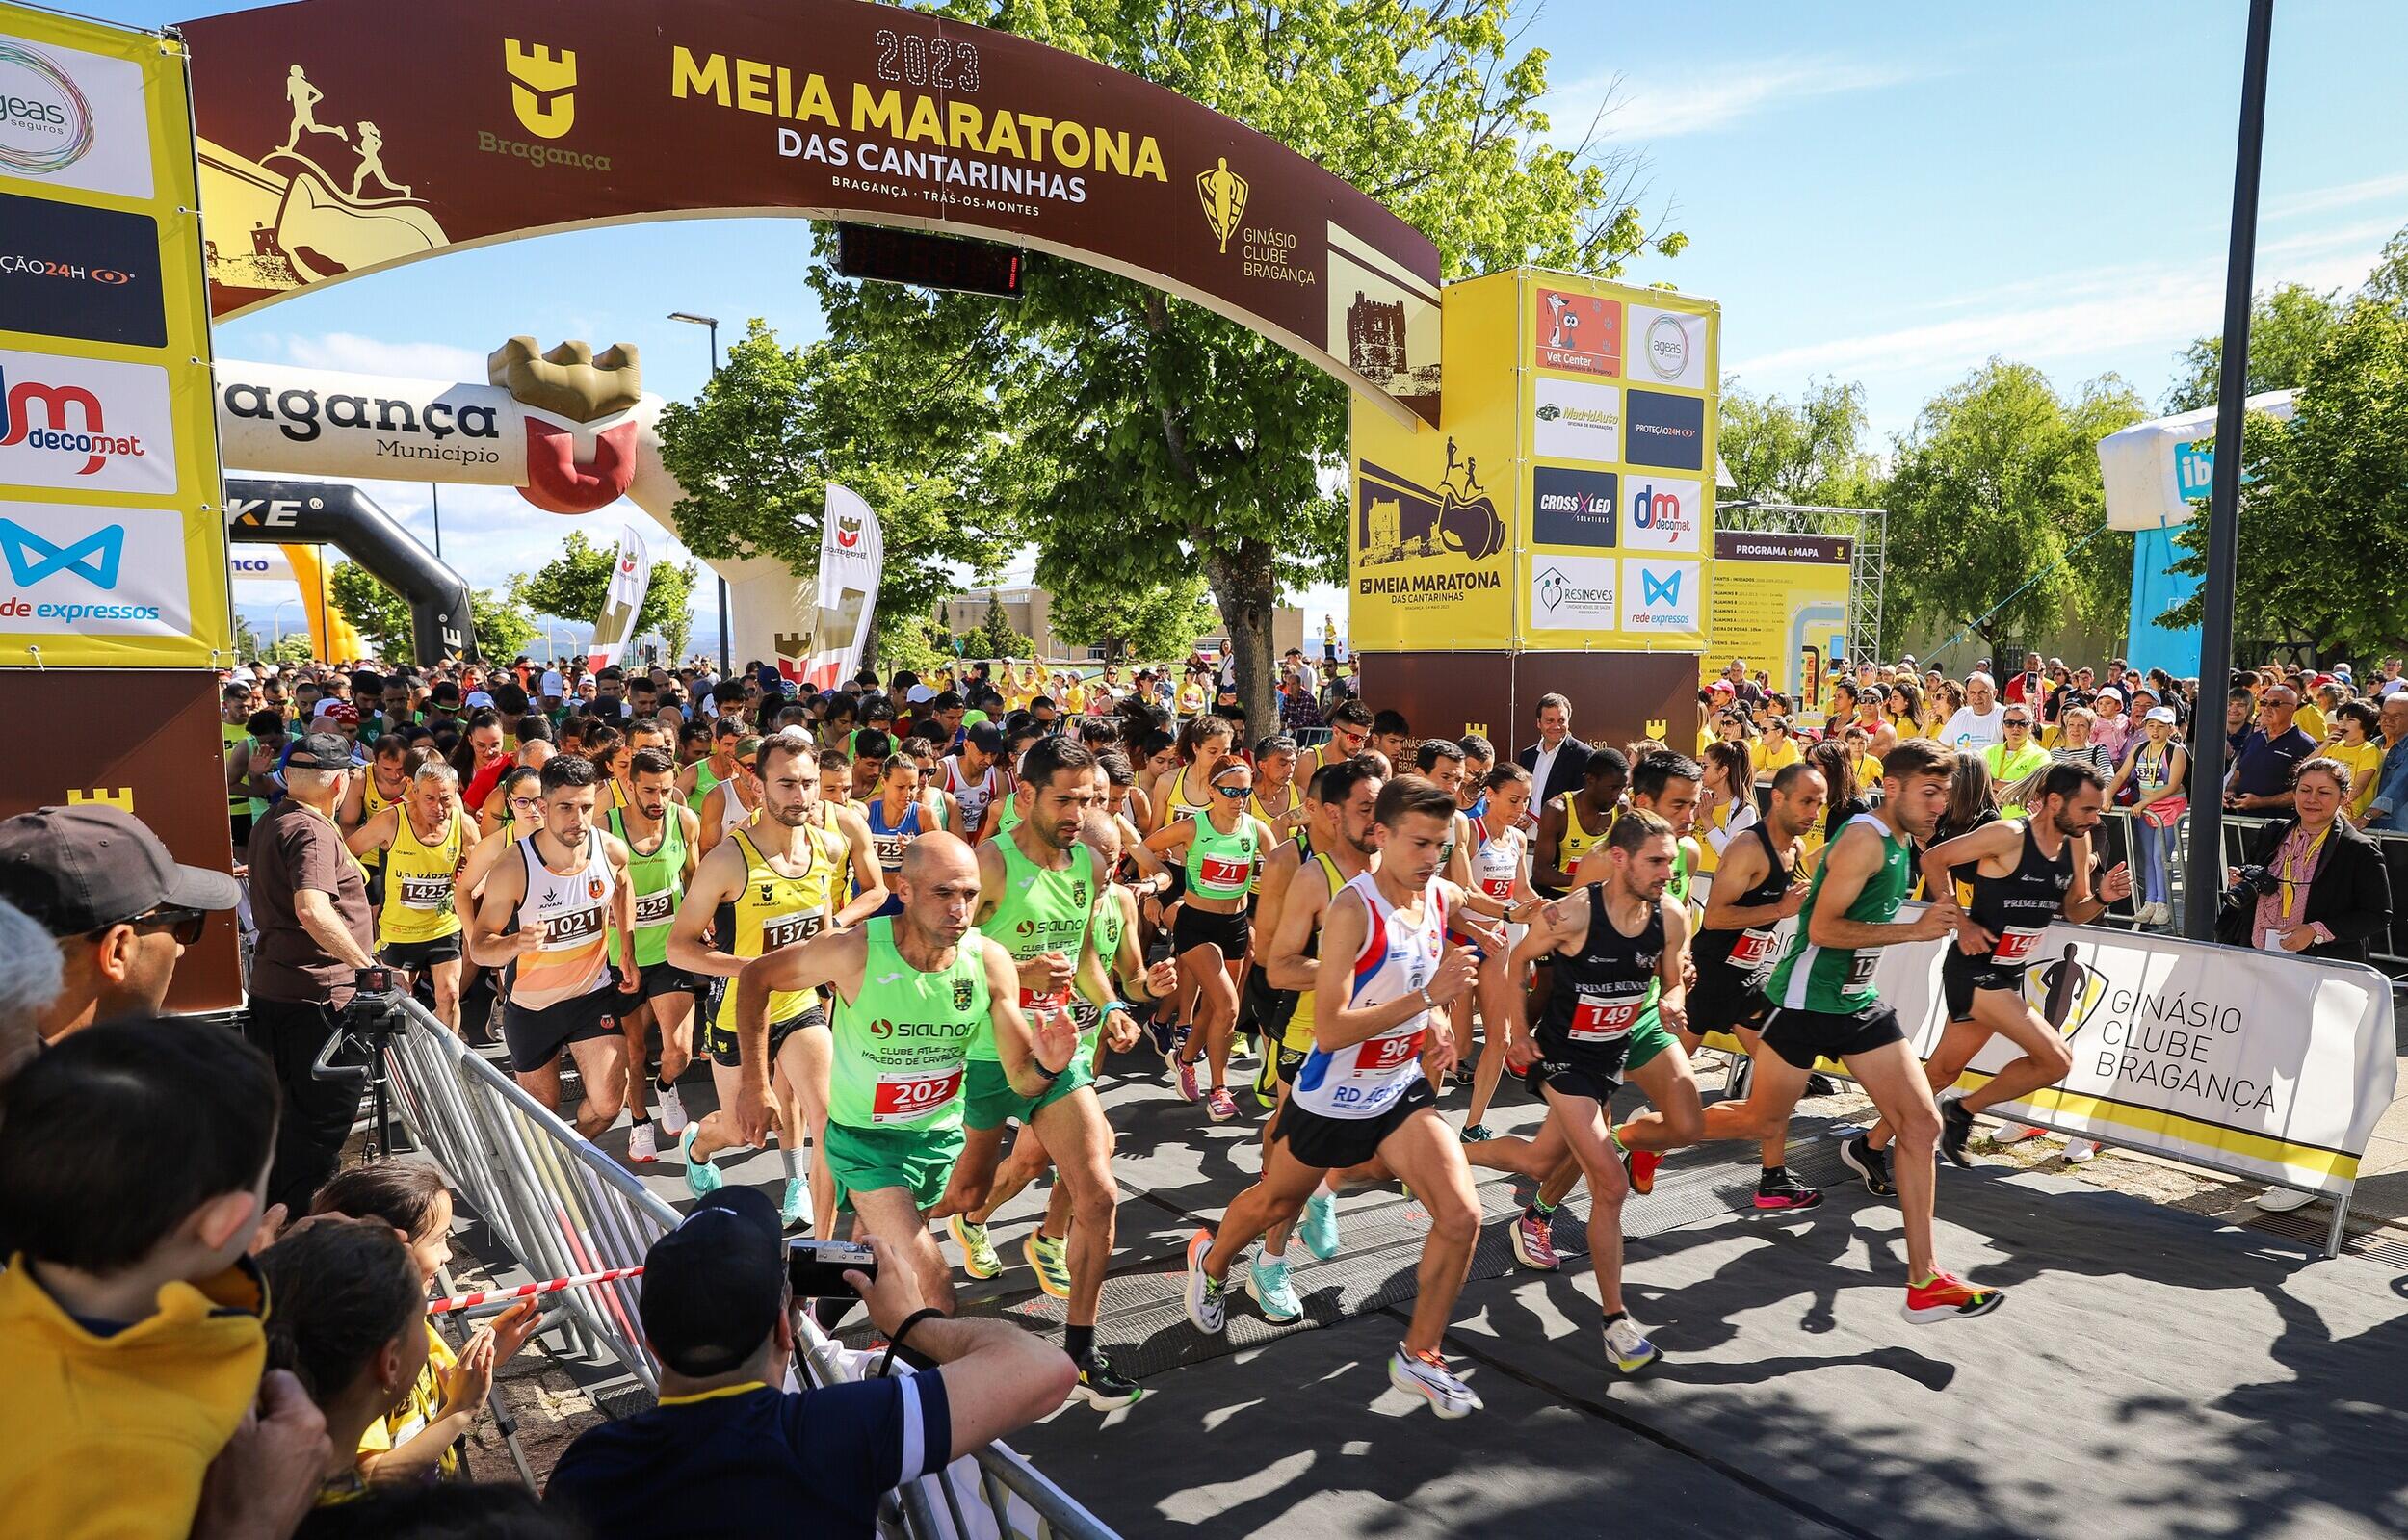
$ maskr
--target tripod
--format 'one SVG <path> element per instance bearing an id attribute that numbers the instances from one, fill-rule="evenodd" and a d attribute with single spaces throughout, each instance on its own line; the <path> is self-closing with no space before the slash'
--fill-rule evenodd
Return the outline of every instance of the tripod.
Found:
<path id="1" fill-rule="evenodd" d="M 394 1135 L 384 1052 L 389 1040 L 406 1028 L 402 995 L 395 987 L 392 970 L 380 966 L 356 970 L 353 998 L 344 1009 L 342 1030 L 329 1038 L 311 1063 L 311 1075 L 318 1080 L 345 1083 L 366 1092 L 372 1108 L 365 1153 L 376 1160 L 415 1148 Z M 364 1055 L 365 1062 L 335 1062 L 348 1055 Z"/>

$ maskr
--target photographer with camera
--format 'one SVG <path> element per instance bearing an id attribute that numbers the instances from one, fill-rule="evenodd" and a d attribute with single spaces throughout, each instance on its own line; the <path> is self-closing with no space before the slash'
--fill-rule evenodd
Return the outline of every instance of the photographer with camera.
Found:
<path id="1" fill-rule="evenodd" d="M 833 1276 L 822 1250 L 858 1258 L 859 1248 L 833 1242 L 784 1241 L 777 1207 L 756 1188 L 730 1186 L 708 1194 L 679 1227 L 654 1242 L 647 1255 L 639 1310 L 644 1337 L 662 1366 L 656 1408 L 588 1429 L 561 1455 L 545 1499 L 584 1519 L 597 1540 L 685 1534 L 805 1534 L 872 1537 L 880 1494 L 929 1474 L 1059 1407 L 1076 1377 L 1069 1358 L 1040 1339 L 1006 1321 L 951 1319 L 926 1307 L 914 1267 L 901 1263 L 882 1239 L 866 1237 L 869 1266 Z M 866 1301 L 873 1324 L 919 1372 L 795 1392 L 779 1390 L 796 1350 L 798 1293 L 848 1288 Z"/>
<path id="2" fill-rule="evenodd" d="M 255 821 L 247 852 L 252 912 L 258 928 L 245 1034 L 274 1061 L 286 1109 L 278 1129 L 268 1198 L 301 1214 L 336 1168 L 342 1147 L 359 1109 L 366 1078 L 320 1079 L 313 1071 L 318 1057 L 341 1032 L 356 971 L 372 967 L 373 921 L 362 870 L 349 851 L 335 816 L 353 772 L 351 744 L 339 735 L 320 733 L 297 739 L 284 767 L 285 797 Z"/>

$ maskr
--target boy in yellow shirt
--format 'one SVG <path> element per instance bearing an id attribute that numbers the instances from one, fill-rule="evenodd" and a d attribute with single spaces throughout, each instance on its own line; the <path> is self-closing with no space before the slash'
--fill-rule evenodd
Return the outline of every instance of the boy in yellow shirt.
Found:
<path id="1" fill-rule="evenodd" d="M 265 1354 L 266 1292 L 245 1255 L 261 1219 L 276 1124 L 277 1091 L 269 1060 L 228 1030 L 208 1023 L 132 1020 L 94 1027 L 59 1041 L 10 1083 L 0 1133 L 0 1229 L 16 1248 L 0 1279 L 0 1507 L 11 1532 L 53 1540 L 140 1534 L 183 1536 L 192 1528 L 205 1472 L 258 1398 Z"/>

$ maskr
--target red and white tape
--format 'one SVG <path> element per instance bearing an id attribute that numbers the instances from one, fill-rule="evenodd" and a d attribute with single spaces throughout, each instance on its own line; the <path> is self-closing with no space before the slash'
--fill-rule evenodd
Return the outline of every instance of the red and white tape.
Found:
<path id="1" fill-rule="evenodd" d="M 545 1294 L 572 1288 L 602 1284 L 641 1275 L 644 1268 L 638 1266 L 575 1275 L 537 1282 L 510 1289 L 484 1291 L 434 1300 L 428 1307 L 429 1314 L 440 1314 Z"/>

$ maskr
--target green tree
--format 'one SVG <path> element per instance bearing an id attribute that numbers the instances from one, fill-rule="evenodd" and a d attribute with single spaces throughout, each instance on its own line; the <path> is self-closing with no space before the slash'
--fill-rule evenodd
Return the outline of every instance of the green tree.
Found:
<path id="1" fill-rule="evenodd" d="M 336 563 L 327 575 L 329 603 L 353 626 L 386 663 L 398 665 L 415 661 L 414 639 L 408 603 L 357 564 L 347 561 Z M 487 659 L 510 659 L 522 652 L 537 634 L 536 624 L 510 595 L 479 588 L 471 593 L 471 616 L 481 654 Z"/>
<path id="2" fill-rule="evenodd" d="M 1013 629 L 998 591 L 990 590 L 989 604 L 981 624 L 960 637 L 960 656 L 971 659 L 1029 658 L 1034 655 L 1034 642 L 1030 637 Z"/>
<path id="3" fill-rule="evenodd" d="M 2246 394 L 2296 388 L 2304 381 L 2309 367 L 2347 307 L 2338 291 L 2320 293 L 2298 283 L 2287 283 L 2255 298 L 2251 308 Z M 2166 410 L 2171 414 L 2214 406 L 2220 387 L 2222 339 L 2220 335 L 2198 338 L 2180 356 L 2179 375 L 2166 399 Z"/>
<path id="4" fill-rule="evenodd" d="M 2238 525 L 2235 624 L 2238 637 L 2311 642 L 2326 657 L 2364 656 L 2396 648 L 2408 635 L 2408 569 L 2381 556 L 2408 544 L 2408 316 L 2369 298 L 2345 312 L 2309 366 L 2289 425 L 2255 415 L 2244 425 L 2243 438 L 2251 478 L 2243 483 Z M 2187 553 L 2176 570 L 2205 576 L 2206 518 L 2184 525 L 2175 539 Z M 2204 601 L 2197 597 L 2164 616 L 2167 625 L 2199 624 Z"/>
<path id="5" fill-rule="evenodd" d="M 1271 621 L 1283 591 L 1343 570 L 1344 504 L 1324 483 L 1345 459 L 1348 392 L 1322 371 L 1238 324 L 1133 279 L 1033 251 L 1018 304 L 844 283 L 815 272 L 833 336 L 856 352 L 881 382 L 941 380 L 964 373 L 993 388 L 940 419 L 948 459 L 1000 443 L 1018 507 L 1022 534 L 1039 546 L 1038 582 L 1057 592 L 1155 584 L 1166 570 L 1201 572 L 1232 635 L 1241 696 L 1254 721 L 1273 719 Z M 1528 263 L 1611 276 L 1643 251 L 1678 252 L 1686 239 L 1650 222 L 1636 201 L 1643 167 L 1634 155 L 1600 152 L 1597 123 L 1558 136 L 1544 110 L 1549 56 L 1518 47 L 1505 0 L 1322 0 L 1275 7 L 1265 0 L 1198 0 L 1174 6 L 1129 5 L 1125 0 L 947 0 L 938 13 L 1001 28 L 1131 72 L 1236 117 L 1348 180 L 1433 239 L 1449 279 Z"/>
<path id="6" fill-rule="evenodd" d="M 509 587 L 511 598 L 532 613 L 590 622 L 603 609 L 615 559 L 615 543 L 607 549 L 593 545 L 580 530 L 568 533 L 561 554 L 532 574 L 514 576 Z M 659 634 L 667 643 L 666 655 L 673 660 L 685 657 L 692 624 L 692 592 L 699 572 L 695 563 L 655 561 L 633 636 Z"/>
<path id="7" fill-rule="evenodd" d="M 759 556 L 784 561 L 799 577 L 816 574 L 826 483 L 836 482 L 859 493 L 880 517 L 885 555 L 878 611 L 879 635 L 905 631 L 953 587 L 952 564 L 991 569 L 1007 555 L 985 510 L 1000 505 L 988 483 L 1002 474 L 1006 446 L 994 439 L 951 431 L 966 416 L 991 414 L 982 380 L 971 371 L 945 369 L 932 377 L 883 375 L 887 361 L 831 341 L 786 349 L 765 322 L 755 317 L 694 404 L 669 403 L 660 422 L 663 460 L 686 492 L 674 510 L 680 536 L 693 552 L 711 560 Z"/>
<path id="8" fill-rule="evenodd" d="M 1845 507 L 1877 507 L 1882 482 L 1876 458 L 1866 446 L 1867 424 L 1862 384 L 1811 380 L 1795 404 L 1775 395 L 1757 397 L 1728 384 L 1721 393 L 1717 451 L 1731 476 L 1739 498 L 1762 502 Z"/>
<path id="9" fill-rule="evenodd" d="M 1888 491 L 1890 604 L 1908 617 L 1966 625 L 1981 637 L 1994 660 L 2008 640 L 2069 615 L 2119 626 L 2129 607 L 2130 535 L 2106 530 L 2097 442 L 2143 415 L 2138 395 L 2113 375 L 2090 382 L 2071 401 L 2060 398 L 2037 368 L 1995 358 L 1960 384 L 1926 402 L 1911 432 L 1899 442 Z"/>
<path id="10" fill-rule="evenodd" d="M 1081 585 L 1053 592 L 1049 617 L 1055 634 L 1077 645 L 1103 647 L 1108 661 L 1184 658 L 1216 622 L 1200 574 L 1183 573 L 1167 581 L 1132 586 Z"/>

